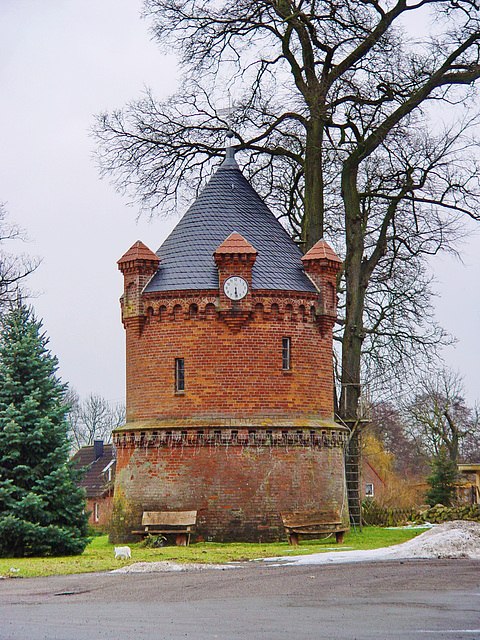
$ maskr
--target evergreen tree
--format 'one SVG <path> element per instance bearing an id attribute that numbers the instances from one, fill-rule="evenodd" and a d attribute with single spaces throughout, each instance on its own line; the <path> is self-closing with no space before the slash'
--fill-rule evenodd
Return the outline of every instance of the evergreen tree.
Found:
<path id="1" fill-rule="evenodd" d="M 85 492 L 75 484 L 78 477 L 68 462 L 69 447 L 66 417 L 68 406 L 63 400 L 67 388 L 55 375 L 59 361 L 47 349 L 48 339 L 41 331 L 41 322 L 36 320 L 32 310 L 20 304 L 1 319 L 0 336 L 0 556 L 66 555 L 82 553 L 87 543 L 88 515 L 85 511 Z"/>
<path id="2" fill-rule="evenodd" d="M 455 482 L 457 471 L 456 463 L 448 455 L 446 448 L 442 447 L 439 451 L 438 455 L 434 458 L 431 465 L 432 469 L 431 475 L 427 478 L 427 482 L 430 487 L 426 494 L 426 501 L 431 506 L 438 504 L 446 506 L 451 506 L 455 491 Z"/>

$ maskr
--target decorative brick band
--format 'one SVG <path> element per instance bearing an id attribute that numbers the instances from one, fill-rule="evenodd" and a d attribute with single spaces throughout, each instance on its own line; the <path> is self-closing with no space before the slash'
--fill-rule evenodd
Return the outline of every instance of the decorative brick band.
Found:
<path id="1" fill-rule="evenodd" d="M 157 296 L 144 299 L 147 318 L 153 321 L 164 322 L 215 319 L 219 318 L 221 313 L 218 308 L 219 298 L 213 295 L 206 296 L 190 295 L 175 295 L 167 296 L 163 293 L 162 297 Z M 318 297 L 306 297 L 303 293 L 302 297 L 271 295 L 258 294 L 254 292 L 252 296 L 251 312 L 255 316 L 260 316 L 265 320 L 277 320 L 289 322 L 314 322 L 325 312 L 319 308 Z"/>
<path id="2" fill-rule="evenodd" d="M 117 448 L 132 447 L 162 447 L 189 446 L 196 447 L 241 446 L 284 447 L 288 446 L 321 448 L 342 447 L 346 445 L 348 436 L 347 432 L 341 428 L 337 430 L 331 429 L 248 429 L 187 429 L 175 429 L 150 430 L 142 431 L 117 431 L 112 438 Z"/>

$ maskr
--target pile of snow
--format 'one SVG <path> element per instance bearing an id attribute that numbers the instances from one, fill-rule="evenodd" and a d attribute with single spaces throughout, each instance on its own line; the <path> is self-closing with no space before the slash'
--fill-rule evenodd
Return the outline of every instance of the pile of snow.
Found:
<path id="1" fill-rule="evenodd" d="M 480 522 L 458 520 L 437 525 L 428 531 L 409 541 L 391 548 L 399 557 L 414 558 L 461 558 L 480 559 Z"/>
<path id="2" fill-rule="evenodd" d="M 430 530 L 405 543 L 381 549 L 354 551 L 341 551 L 326 553 L 318 553 L 306 556 L 300 556 L 265 559 L 265 561 L 275 561 L 274 567 L 280 564 L 291 564 L 304 565 L 389 560 L 395 559 L 430 558 L 461 558 L 480 559 L 480 524 L 472 521 L 454 521 L 432 526 Z"/>
<path id="3" fill-rule="evenodd" d="M 198 571 L 206 569 L 223 569 L 228 568 L 224 565 L 189 563 L 180 563 L 168 561 L 159 561 L 155 562 L 144 562 L 136 563 L 113 570 L 111 573 L 149 573 L 164 572 L 187 571 Z"/>

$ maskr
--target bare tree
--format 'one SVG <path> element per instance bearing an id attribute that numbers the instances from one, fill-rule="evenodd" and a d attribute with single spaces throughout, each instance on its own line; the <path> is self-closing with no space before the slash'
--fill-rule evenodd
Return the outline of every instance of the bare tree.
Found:
<path id="1" fill-rule="evenodd" d="M 343 384 L 355 383 L 359 365 L 358 354 L 370 356 L 363 359 L 369 368 L 363 373 L 366 381 L 384 380 L 387 372 L 398 376 L 399 369 L 408 370 L 410 364 L 428 360 L 450 339 L 435 322 L 433 315 L 431 281 L 425 259 L 442 251 L 457 252 L 458 243 L 465 231 L 460 204 L 443 207 L 442 200 L 461 186 L 473 216 L 475 183 L 470 191 L 471 171 L 475 173 L 476 159 L 472 157 L 473 143 L 469 134 L 475 121 L 459 123 L 435 136 L 420 128 L 416 131 L 404 131 L 402 136 L 393 135 L 364 166 L 363 183 L 360 195 L 361 215 L 364 225 L 362 232 L 362 260 L 356 263 L 359 268 L 357 286 L 362 297 L 363 317 L 356 328 L 357 340 L 353 340 L 351 348 L 345 343 L 348 332 L 342 332 L 343 358 Z M 345 326 L 353 312 L 347 306 L 349 279 L 345 278 Z M 402 195 L 406 183 L 410 184 L 408 194 Z"/>
<path id="2" fill-rule="evenodd" d="M 144 204 L 169 206 L 192 180 L 198 186 L 209 173 L 212 160 L 221 155 L 225 133 L 232 128 L 238 150 L 250 150 L 245 170 L 261 193 L 274 204 L 306 251 L 327 231 L 345 257 L 343 274 L 344 304 L 341 365 L 341 414 L 347 420 L 356 419 L 364 350 L 372 353 L 381 340 L 401 354 L 406 333 L 408 341 L 422 302 L 414 301 L 403 286 L 403 300 L 410 309 L 402 318 L 403 329 L 391 336 L 395 314 L 391 298 L 400 263 L 418 272 L 425 256 L 452 247 L 461 232 L 460 216 L 478 218 L 474 202 L 479 193 L 475 147 L 467 141 L 465 126 L 433 136 L 425 131 L 428 104 L 440 103 L 468 107 L 472 86 L 480 76 L 479 52 L 480 32 L 478 6 L 475 0 L 362 1 L 346 0 L 227 0 L 216 4 L 200 0 L 146 0 L 145 13 L 153 19 L 153 33 L 162 46 L 177 51 L 186 80 L 177 94 L 162 104 L 148 94 L 122 111 L 99 116 L 96 130 L 102 172 L 116 176 L 120 188 L 133 188 Z M 404 35 L 402 18 L 422 13 L 428 6 L 434 15 L 432 32 L 416 43 Z M 241 88 L 232 122 L 223 118 L 216 104 L 229 84 Z M 435 326 L 424 334 L 418 330 L 408 348 L 427 351 L 445 337 Z M 418 299 L 429 295 L 428 280 L 423 280 Z M 376 337 L 364 347 L 367 334 Z"/>
<path id="3" fill-rule="evenodd" d="M 473 409 L 467 406 L 464 396 L 465 392 L 462 379 L 459 375 L 445 368 L 442 372 L 431 374 L 421 380 L 416 393 L 412 401 L 405 406 L 405 413 L 409 424 L 408 433 L 418 450 L 427 454 L 430 458 L 438 457 L 443 447 L 448 454 L 449 459 L 454 462 L 467 455 L 474 441 L 478 444 L 480 437 L 480 415 L 478 409 Z"/>
<path id="4" fill-rule="evenodd" d="M 409 437 L 407 426 L 408 421 L 397 406 L 389 402 L 378 402 L 373 405 L 371 411 L 371 419 L 367 428 L 367 433 L 372 433 L 383 445 L 386 451 L 394 456 L 393 470 L 399 477 L 410 478 L 425 475 L 429 470 L 428 463 L 429 457 L 425 451 L 417 446 Z"/>
<path id="5" fill-rule="evenodd" d="M 69 433 L 73 451 L 77 450 L 84 446 L 91 446 L 96 439 L 111 442 L 112 430 L 125 423 L 125 405 L 119 404 L 112 405 L 103 398 L 97 394 L 91 394 L 82 402 L 75 391 L 70 391 L 66 400 L 70 406 L 68 418 L 70 428 Z"/>
<path id="6" fill-rule="evenodd" d="M 9 221 L 5 205 L 0 203 L 0 308 L 6 304 L 17 299 L 24 290 L 25 280 L 29 274 L 33 272 L 37 267 L 39 263 L 38 259 L 32 258 L 24 254 L 14 254 L 9 252 L 4 248 L 7 243 L 11 241 L 26 241 L 26 234 L 21 228 Z"/>

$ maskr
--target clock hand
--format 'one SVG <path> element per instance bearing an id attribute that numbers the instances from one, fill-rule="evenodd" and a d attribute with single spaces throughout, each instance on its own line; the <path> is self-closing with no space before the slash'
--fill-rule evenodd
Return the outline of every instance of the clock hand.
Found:
<path id="1" fill-rule="evenodd" d="M 236 298 L 238 294 L 237 293 L 237 288 L 235 285 L 235 296 Z"/>

